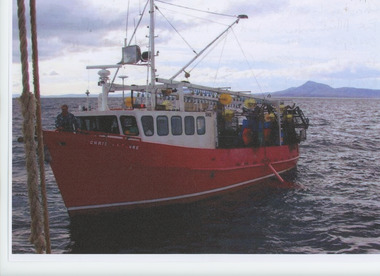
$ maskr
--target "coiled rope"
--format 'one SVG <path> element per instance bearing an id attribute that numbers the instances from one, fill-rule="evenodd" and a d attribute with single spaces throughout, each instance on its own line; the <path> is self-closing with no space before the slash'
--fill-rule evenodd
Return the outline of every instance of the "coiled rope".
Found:
<path id="1" fill-rule="evenodd" d="M 26 157 L 27 181 L 31 220 L 31 230 L 30 241 L 35 247 L 37 253 L 50 253 L 50 243 L 48 217 L 47 212 L 46 193 L 45 178 L 43 162 L 43 148 L 40 103 L 39 91 L 37 42 L 36 33 L 35 6 L 35 0 L 30 1 L 31 14 L 32 36 L 34 79 L 35 96 L 30 92 L 29 81 L 28 56 L 27 45 L 27 39 L 24 0 L 17 0 L 18 8 L 18 20 L 21 58 L 23 91 L 19 99 L 21 104 L 21 109 L 24 120 L 22 128 L 24 139 L 24 146 Z M 40 177 L 41 183 L 41 190 L 44 208 L 44 219 L 42 218 L 39 194 L 37 165 L 36 148 L 34 139 L 35 133 L 35 126 L 37 129 L 39 148 Z M 38 113 L 37 125 L 35 124 L 36 114 L 36 102 Z M 45 223 L 45 237 L 43 234 L 43 220 Z"/>

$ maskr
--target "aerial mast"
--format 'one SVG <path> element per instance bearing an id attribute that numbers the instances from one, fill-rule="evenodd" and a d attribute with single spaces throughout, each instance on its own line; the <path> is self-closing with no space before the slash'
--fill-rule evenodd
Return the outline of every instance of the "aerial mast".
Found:
<path id="1" fill-rule="evenodd" d="M 154 29 L 155 29 L 154 9 L 154 0 L 150 0 L 150 12 L 149 10 L 150 16 L 149 36 L 149 49 L 148 56 L 150 59 L 150 68 L 151 72 L 150 73 L 151 77 L 151 81 L 150 83 L 153 90 L 153 87 L 154 89 L 156 76 L 155 75 L 155 40 L 155 33 Z"/>
<path id="2" fill-rule="evenodd" d="M 156 79 L 155 70 L 155 53 L 154 55 L 155 47 L 155 32 L 154 5 L 154 0 L 149 0 L 150 4 L 149 14 L 150 14 L 149 35 L 149 42 L 148 59 L 150 62 L 150 88 L 151 98 L 150 96 L 151 102 L 151 106 L 154 110 L 156 105 L 155 99 L 156 99 L 155 83 Z"/>

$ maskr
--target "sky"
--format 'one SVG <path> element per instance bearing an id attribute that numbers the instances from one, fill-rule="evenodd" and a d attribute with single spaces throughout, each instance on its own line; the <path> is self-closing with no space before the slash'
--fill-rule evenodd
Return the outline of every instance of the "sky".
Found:
<path id="1" fill-rule="evenodd" d="M 155 11 L 156 29 L 156 51 L 160 51 L 156 59 L 157 76 L 161 78 L 170 78 L 195 55 L 193 51 L 199 52 L 210 42 L 236 20 L 236 15 L 245 14 L 250 18 L 241 20 L 203 56 L 187 69 L 191 75 L 188 81 L 199 84 L 220 87 L 229 87 L 236 91 L 271 92 L 299 86 L 310 80 L 336 87 L 350 87 L 380 89 L 380 1 L 370 0 L 249 0 L 165 0 L 156 2 L 159 11 Z M 99 93 L 97 70 L 86 70 L 87 65 L 117 64 L 121 59 L 121 50 L 125 39 L 130 40 L 146 0 L 111 0 L 107 1 L 93 0 L 37 0 L 37 23 L 41 95 L 84 94 L 87 89 L 93 94 Z M 10 93 L 17 94 L 22 92 L 16 0 L 12 0 L 12 40 L 10 50 L 12 56 Z M 128 76 L 127 84 L 144 84 L 146 80 L 146 67 L 123 66 L 119 74 Z M 147 51 L 148 39 L 147 16 L 145 16 L 135 38 L 130 43 L 140 45 L 142 51 Z M 218 15 L 193 10 L 195 9 L 222 14 Z M 185 80 L 184 74 L 180 74 L 176 80 Z M 192 9 L 185 9 L 174 5 L 188 6 Z"/>

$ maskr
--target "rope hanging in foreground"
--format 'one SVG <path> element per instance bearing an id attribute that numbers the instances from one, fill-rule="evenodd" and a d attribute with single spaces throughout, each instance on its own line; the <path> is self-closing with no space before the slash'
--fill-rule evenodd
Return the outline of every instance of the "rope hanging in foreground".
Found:
<path id="1" fill-rule="evenodd" d="M 30 241 L 35 247 L 37 253 L 44 253 L 46 245 L 42 229 L 42 223 L 41 206 L 39 198 L 37 165 L 36 154 L 36 147 L 34 139 L 35 131 L 35 117 L 36 113 L 35 103 L 35 99 L 33 95 L 30 91 L 29 82 L 28 57 L 26 31 L 25 9 L 24 0 L 17 0 L 18 8 L 18 21 L 19 31 L 20 47 L 22 71 L 22 77 L 23 89 L 22 94 L 19 99 L 21 103 L 21 109 L 24 120 L 22 127 L 24 139 L 24 147 L 26 156 L 27 180 L 31 220 L 31 230 Z"/>
<path id="2" fill-rule="evenodd" d="M 36 127 L 38 146 L 38 159 L 39 163 L 41 194 L 43 210 L 44 224 L 44 229 L 46 244 L 46 253 L 50 254 L 51 252 L 50 238 L 49 227 L 49 218 L 47 204 L 46 186 L 45 179 L 44 156 L 44 148 L 42 130 L 41 107 L 39 77 L 38 54 L 37 32 L 36 11 L 36 0 L 30 0 L 30 6 L 31 28 L 32 51 L 33 71 L 33 75 L 34 93 L 36 100 Z"/>

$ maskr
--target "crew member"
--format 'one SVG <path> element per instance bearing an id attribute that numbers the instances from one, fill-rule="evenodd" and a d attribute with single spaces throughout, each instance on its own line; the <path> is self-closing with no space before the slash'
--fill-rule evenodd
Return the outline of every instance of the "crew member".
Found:
<path id="1" fill-rule="evenodd" d="M 80 127 L 79 123 L 77 119 L 73 114 L 68 111 L 68 106 L 65 104 L 61 106 L 61 108 L 62 112 L 56 117 L 56 120 L 55 125 L 57 130 L 60 131 L 72 132 L 75 131 L 80 131 Z"/>
<path id="2" fill-rule="evenodd" d="M 284 144 L 291 145 L 299 142 L 297 136 L 295 129 L 295 124 L 294 126 L 293 118 L 292 114 L 288 114 L 285 116 L 284 125 L 283 123 L 284 135 Z"/>

